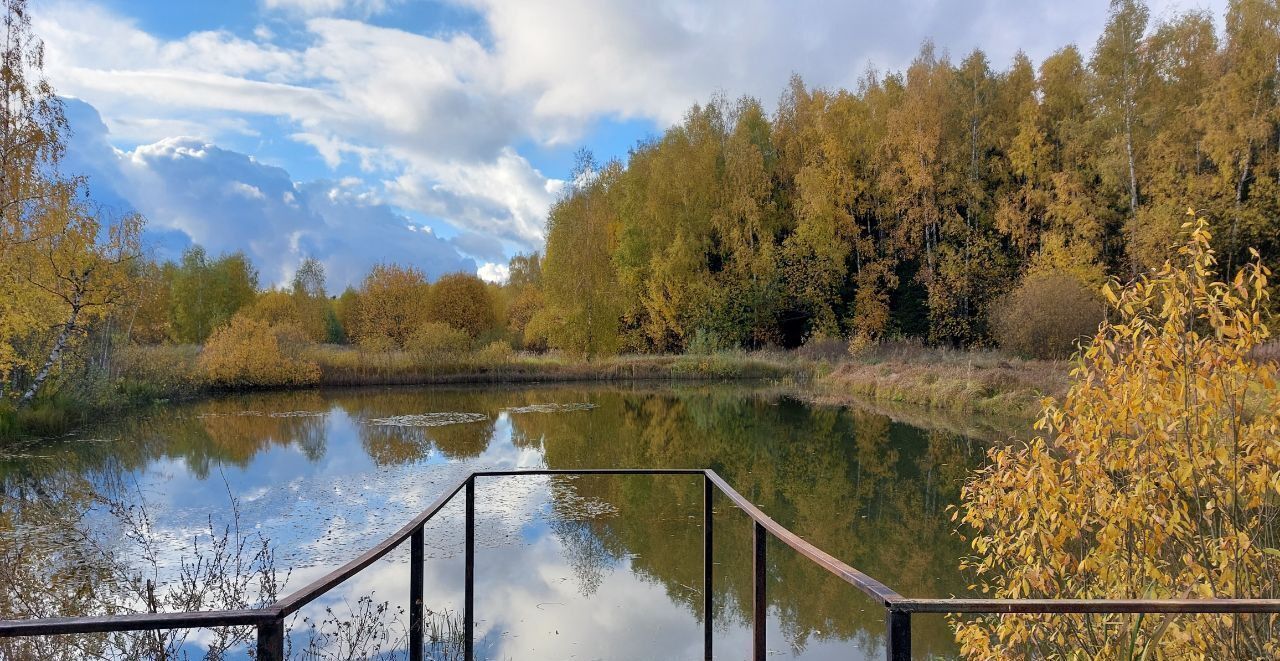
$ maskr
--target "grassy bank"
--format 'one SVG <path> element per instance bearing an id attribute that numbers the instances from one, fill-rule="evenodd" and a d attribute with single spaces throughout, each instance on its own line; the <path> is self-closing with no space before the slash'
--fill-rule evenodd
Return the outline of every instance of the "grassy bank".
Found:
<path id="1" fill-rule="evenodd" d="M 1043 398 L 1047 396 L 1061 397 L 1067 390 L 1070 365 L 1067 361 L 1022 360 L 994 351 L 962 351 L 903 344 L 885 344 L 840 362 L 813 383 L 811 396 L 819 401 L 854 404 L 867 400 L 925 407 L 953 414 L 979 414 L 1007 420 L 1033 420 L 1039 415 Z"/>
<path id="2" fill-rule="evenodd" d="M 684 381 L 746 379 L 774 379 L 791 394 L 818 403 L 866 407 L 873 405 L 915 410 L 919 415 L 946 415 L 956 420 L 982 420 L 985 431 L 1017 429 L 1038 416 L 1044 396 L 1061 396 L 1067 389 L 1068 362 L 1024 360 L 993 351 L 964 351 L 925 347 L 910 343 L 886 343 L 850 357 L 839 342 L 827 347 L 806 347 L 792 351 L 718 353 L 711 355 L 627 355 L 587 361 L 561 355 L 483 351 L 445 356 L 431 356 L 405 351 L 370 352 L 344 346 L 324 345 L 307 347 L 301 358 L 318 367 L 318 377 L 309 387 L 596 381 Z M 164 345 L 152 347 L 131 347 L 119 353 L 111 378 L 89 389 L 91 396 L 63 396 L 43 401 L 29 411 L 0 410 L 0 437 L 58 434 L 97 417 L 170 400 L 189 399 L 229 390 L 205 380 L 198 366 L 200 347 Z M 263 383 L 234 390 L 279 388 L 283 385 Z"/>
<path id="3" fill-rule="evenodd" d="M 306 356 L 320 367 L 320 386 L 444 384 L 471 383 L 523 383 L 557 381 L 695 380 L 806 378 L 812 371 L 812 365 L 769 354 L 730 353 L 701 356 L 679 355 L 625 355 L 590 361 L 579 360 L 553 354 L 531 354 L 487 355 L 483 352 L 444 358 L 426 358 L 407 352 L 368 353 L 349 348 L 325 346 L 310 350 Z"/>
<path id="4" fill-rule="evenodd" d="M 562 382 L 583 381 L 700 381 L 746 379 L 777 379 L 788 383 L 805 382 L 818 369 L 815 362 L 778 353 L 725 353 L 703 356 L 681 355 L 624 355 L 588 361 L 555 354 L 532 354 L 483 350 L 447 356 L 433 356 L 403 351 L 369 352 L 343 346 L 322 345 L 307 347 L 299 358 L 318 367 L 318 378 L 300 387 L 347 387 L 352 386 Z M 37 401 L 32 408 L 20 410 L 0 401 L 0 440 L 17 437 L 48 436 L 64 433 L 97 418 L 175 400 L 185 400 L 233 390 L 266 390 L 300 386 L 263 382 L 229 388 L 210 381 L 199 367 L 200 347 L 192 345 L 130 346 L 117 354 L 110 374 L 63 390 L 63 394 Z"/>

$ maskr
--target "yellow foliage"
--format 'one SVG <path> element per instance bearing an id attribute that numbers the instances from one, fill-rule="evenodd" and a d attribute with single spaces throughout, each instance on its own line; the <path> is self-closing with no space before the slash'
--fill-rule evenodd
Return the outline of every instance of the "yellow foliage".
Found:
<path id="1" fill-rule="evenodd" d="M 404 347 L 409 336 L 427 320 L 426 304 L 428 300 L 429 286 L 423 273 L 415 268 L 381 264 L 375 266 L 365 278 L 358 294 L 354 299 L 356 309 L 351 314 L 354 326 L 348 330 L 362 347 L 372 350 L 384 350 Z"/>
<path id="2" fill-rule="evenodd" d="M 198 362 L 198 367 L 203 378 L 216 387 L 251 387 L 311 385 L 319 381 L 320 373 L 318 365 L 302 358 L 301 353 L 307 344 L 306 336 L 296 324 L 288 323 L 273 325 L 244 314 L 238 314 L 227 324 L 215 330 L 205 345 Z"/>
<path id="3" fill-rule="evenodd" d="M 479 350 L 475 353 L 475 360 L 481 364 L 490 365 L 502 364 L 508 362 L 515 354 L 510 344 L 504 341 L 494 341 Z"/>
<path id="4" fill-rule="evenodd" d="M 1280 513 L 1280 391 L 1275 384 L 1275 365 L 1250 360 L 1249 353 L 1271 335 L 1261 316 L 1267 305 L 1269 272 L 1259 261 L 1245 266 L 1230 283 L 1214 281 L 1215 259 L 1205 221 L 1195 222 L 1175 261 L 1125 287 L 1104 290 L 1116 316 L 1076 358 L 1072 387 L 1061 404 L 1048 402 L 1037 427 L 1041 435 L 1024 445 L 991 449 L 988 464 L 965 487 L 960 515 L 976 554 L 964 562 L 982 593 L 1001 598 L 1177 598 L 1200 597 L 1275 598 L 1280 595 L 1280 546 L 1275 522 Z M 1121 615 L 1005 615 L 953 620 L 963 654 L 974 659 L 1013 658 L 1274 658 L 1280 655 L 1280 623 L 1266 616 L 1182 616 L 1170 618 Z"/>
<path id="5" fill-rule="evenodd" d="M 496 320 L 494 305 L 484 281 L 472 274 L 460 273 L 453 273 L 442 276 L 431 288 L 427 304 L 427 318 L 432 321 L 445 323 L 454 328 L 464 331 L 471 337 L 475 337 L 493 328 Z"/>
<path id="6" fill-rule="evenodd" d="M 271 289 L 261 293 L 251 305 L 247 307 L 244 313 L 254 319 L 265 322 L 270 325 L 293 324 L 301 326 L 300 313 L 294 297 L 283 291 Z"/>
<path id="7" fill-rule="evenodd" d="M 435 357 L 457 355 L 467 352 L 472 342 L 466 332 L 453 327 L 448 324 L 439 322 L 428 322 L 414 331 L 407 341 L 405 348 L 409 351 Z"/>

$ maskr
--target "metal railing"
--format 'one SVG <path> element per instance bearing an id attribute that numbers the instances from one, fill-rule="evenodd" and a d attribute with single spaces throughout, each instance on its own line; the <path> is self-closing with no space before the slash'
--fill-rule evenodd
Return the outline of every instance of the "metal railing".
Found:
<path id="1" fill-rule="evenodd" d="M 541 475 L 695 475 L 703 477 L 703 589 L 704 658 L 713 659 L 713 503 L 716 490 L 753 520 L 753 558 L 752 660 L 763 661 L 766 657 L 766 542 L 771 536 L 879 603 L 886 611 L 886 658 L 890 661 L 904 661 L 911 658 L 911 618 L 913 614 L 1046 614 L 1185 613 L 1212 614 L 1280 613 L 1280 599 L 1028 599 L 908 598 L 816 547 L 770 518 L 710 469 L 529 469 L 474 471 L 456 482 L 425 510 L 386 539 L 353 560 L 269 606 L 250 609 L 0 621 L 0 638 L 232 626 L 254 626 L 257 630 L 256 650 L 259 661 L 284 661 L 285 619 L 375 562 L 408 539 L 411 544 L 409 654 L 414 661 L 424 658 L 424 526 L 460 492 L 465 490 L 464 657 L 469 661 L 474 658 L 475 485 L 477 478 Z"/>

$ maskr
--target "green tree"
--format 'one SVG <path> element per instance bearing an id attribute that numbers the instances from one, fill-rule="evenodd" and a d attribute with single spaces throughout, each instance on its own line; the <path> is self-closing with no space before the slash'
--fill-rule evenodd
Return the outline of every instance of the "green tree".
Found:
<path id="1" fill-rule="evenodd" d="M 545 287 L 546 305 L 530 323 L 541 329 L 551 346 L 590 358 L 615 353 L 619 344 L 619 321 L 622 309 L 617 296 L 618 279 L 611 256 L 616 245 L 617 225 L 607 196 L 620 174 L 622 166 L 613 162 L 599 169 L 589 152 L 579 152 L 568 192 L 552 208 L 548 221 L 547 253 L 542 266 Z"/>
<path id="2" fill-rule="evenodd" d="M 187 343 L 203 343 L 215 328 L 227 322 L 237 311 L 253 302 L 257 295 L 258 277 L 244 253 L 235 252 L 211 261 L 203 247 L 193 246 L 184 252 L 173 278 L 171 301 L 171 323 L 175 341 Z"/>

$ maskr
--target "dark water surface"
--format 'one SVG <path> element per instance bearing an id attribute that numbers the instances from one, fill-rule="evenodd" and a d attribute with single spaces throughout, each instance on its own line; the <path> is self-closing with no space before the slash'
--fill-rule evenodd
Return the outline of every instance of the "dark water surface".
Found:
<path id="1" fill-rule="evenodd" d="M 44 573 L 73 586 L 77 577 L 100 586 L 121 580 L 121 565 L 152 566 L 163 583 L 181 579 L 180 558 L 191 556 L 191 540 L 213 522 L 217 530 L 232 522 L 231 498 L 238 502 L 240 526 L 271 540 L 277 568 L 290 571 L 284 593 L 300 587 L 377 543 L 434 500 L 446 486 L 471 469 L 490 468 L 710 467 L 784 526 L 909 597 L 966 594 L 957 563 L 965 548 L 948 519 L 965 475 L 980 459 L 983 444 L 950 432 L 922 429 L 870 412 L 808 405 L 741 386 L 547 386 L 529 387 L 367 389 L 255 394 L 159 408 L 55 443 L 8 450 L 0 459 L 5 501 L 0 513 L 0 545 L 26 550 L 5 557 L 37 558 Z M 488 478 L 477 485 L 477 647 L 483 659 L 701 659 L 702 479 L 688 476 L 624 477 Z M 883 658 L 883 612 L 853 589 L 775 541 L 768 549 L 771 658 L 838 659 Z M 751 529 L 747 517 L 721 499 L 716 515 L 716 658 L 743 659 L 750 645 Z M 408 552 L 402 548 L 304 611 L 312 623 L 324 621 L 326 607 L 345 614 L 364 596 L 386 603 L 392 634 L 407 626 Z M 427 527 L 426 602 L 434 613 L 456 612 L 462 604 L 462 498 Z M 918 656 L 950 656 L 955 646 L 942 617 L 916 617 L 913 631 Z M 149 555 L 103 499 L 123 508 L 145 506 Z M 47 608 L 94 611 L 71 587 L 49 591 Z M 293 622 L 296 652 L 306 622 Z M 204 634 L 195 632 L 188 647 L 195 654 Z M 97 546 L 68 530 L 87 530 Z M 114 565 L 97 562 L 107 552 Z"/>

